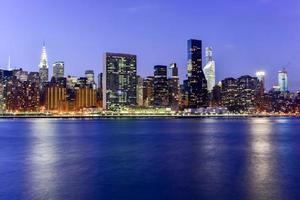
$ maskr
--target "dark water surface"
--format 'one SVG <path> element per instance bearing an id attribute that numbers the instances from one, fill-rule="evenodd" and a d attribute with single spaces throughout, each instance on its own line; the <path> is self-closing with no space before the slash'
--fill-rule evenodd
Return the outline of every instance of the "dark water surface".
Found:
<path id="1" fill-rule="evenodd" d="M 150 119 L 132 120 L 128 119 L 110 120 L 70 120 L 38 119 L 0 120 L 0 199 L 73 199 L 204 199 L 254 199 L 287 199 L 296 200 L 300 199 L 300 118 L 274 118 L 212 119 Z"/>

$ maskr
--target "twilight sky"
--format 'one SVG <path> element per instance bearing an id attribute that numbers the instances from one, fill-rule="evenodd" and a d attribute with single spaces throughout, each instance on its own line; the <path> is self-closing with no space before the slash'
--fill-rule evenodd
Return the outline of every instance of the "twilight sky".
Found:
<path id="1" fill-rule="evenodd" d="M 300 89 L 300 0 L 294 0 L 147 0 L 25 0 L 0 0 L 0 66 L 7 66 L 8 56 L 11 56 L 13 66 L 20 67 L 30 71 L 37 71 L 38 67 L 43 40 L 45 40 L 50 64 L 58 60 L 63 60 L 66 64 L 66 75 L 70 74 L 79 76 L 84 74 L 85 69 L 94 69 L 97 74 L 102 71 L 102 61 L 103 53 L 107 51 L 137 54 L 138 58 L 138 73 L 144 76 L 153 74 L 153 65 L 160 64 L 168 65 L 172 62 L 177 62 L 179 66 L 182 80 L 186 75 L 187 52 L 187 40 L 191 38 L 203 40 L 204 46 L 213 46 L 216 63 L 217 81 L 229 76 L 236 77 L 246 74 L 254 75 L 256 70 L 262 69 L 267 72 L 267 87 L 277 84 L 277 73 L 284 65 L 289 73 L 289 85 L 292 90 Z"/>

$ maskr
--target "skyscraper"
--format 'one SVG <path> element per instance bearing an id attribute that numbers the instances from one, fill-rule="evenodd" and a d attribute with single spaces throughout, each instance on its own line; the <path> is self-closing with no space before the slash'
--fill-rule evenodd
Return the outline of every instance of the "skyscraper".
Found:
<path id="1" fill-rule="evenodd" d="M 281 92 L 287 92 L 288 90 L 288 76 L 287 72 L 285 68 L 282 69 L 284 70 L 279 71 L 278 74 L 278 85 L 280 89 Z"/>
<path id="2" fill-rule="evenodd" d="M 104 58 L 103 83 L 103 108 L 113 110 L 119 109 L 123 107 L 129 107 L 136 106 L 137 102 L 137 96 L 136 92 L 137 78 L 136 72 L 137 68 L 137 59 L 136 55 L 125 54 L 117 53 L 105 53 Z"/>
<path id="3" fill-rule="evenodd" d="M 209 92 L 212 92 L 213 88 L 214 87 L 216 83 L 215 76 L 215 62 L 212 55 L 212 47 L 207 47 L 206 50 L 206 64 L 203 70 L 205 75 L 205 77 L 207 81 L 207 88 Z"/>
<path id="4" fill-rule="evenodd" d="M 41 60 L 39 65 L 39 69 L 40 79 L 42 84 L 48 82 L 49 78 L 49 74 L 48 63 L 47 54 L 45 44 L 43 44 L 43 46 L 41 56 Z"/>
<path id="5" fill-rule="evenodd" d="M 197 40 L 191 39 L 192 40 L 188 40 L 188 92 L 188 102 L 189 108 L 193 108 L 206 107 L 208 103 L 207 100 L 207 81 L 203 72 L 202 67 L 202 42 L 201 40 Z"/>
<path id="6" fill-rule="evenodd" d="M 92 70 L 86 70 L 85 72 L 85 76 L 87 79 L 87 84 L 92 85 L 93 85 L 94 88 L 95 84 L 95 80 L 94 71 Z"/>
<path id="7" fill-rule="evenodd" d="M 154 106 L 157 107 L 165 107 L 169 106 L 169 98 L 168 87 L 167 70 L 167 66 L 159 65 L 155 66 L 154 67 Z"/>
<path id="8" fill-rule="evenodd" d="M 144 80 L 141 76 L 137 76 L 137 105 L 141 107 L 144 106 L 144 93 L 143 95 L 144 91 Z"/>
<path id="9" fill-rule="evenodd" d="M 56 79 L 65 77 L 64 76 L 64 62 L 62 61 L 57 61 L 59 62 L 55 62 L 53 65 L 53 77 Z"/>
<path id="10" fill-rule="evenodd" d="M 143 95 L 144 106 L 148 107 L 152 107 L 154 103 L 154 76 L 148 76 L 148 77 L 144 79 L 143 88 L 144 88 Z"/>
<path id="11" fill-rule="evenodd" d="M 170 66 L 170 70 L 171 72 L 169 80 L 168 78 L 169 94 L 169 103 L 172 110 L 178 111 L 179 107 L 179 92 L 180 88 L 179 87 L 179 83 L 178 70 L 177 65 L 176 63 L 172 63 Z"/>

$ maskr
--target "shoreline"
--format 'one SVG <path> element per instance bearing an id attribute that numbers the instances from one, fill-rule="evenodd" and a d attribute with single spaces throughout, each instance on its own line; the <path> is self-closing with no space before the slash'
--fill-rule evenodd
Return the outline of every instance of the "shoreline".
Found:
<path id="1" fill-rule="evenodd" d="M 296 118 L 300 117 L 300 115 L 269 115 L 245 114 L 237 115 L 239 114 L 233 115 L 235 114 L 229 115 L 125 115 L 119 114 L 121 115 L 0 115 L 0 119 L 181 119 L 214 118 L 261 118 L 282 117 L 289 117 Z"/>

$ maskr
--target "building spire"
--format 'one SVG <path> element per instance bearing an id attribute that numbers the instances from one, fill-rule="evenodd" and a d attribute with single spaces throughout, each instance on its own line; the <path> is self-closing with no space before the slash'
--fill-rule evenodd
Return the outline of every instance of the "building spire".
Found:
<path id="1" fill-rule="evenodd" d="M 43 45 L 42 50 L 40 63 L 39 67 L 41 68 L 45 68 L 48 69 L 48 63 L 47 54 L 46 50 L 45 41 L 43 41 Z"/>

